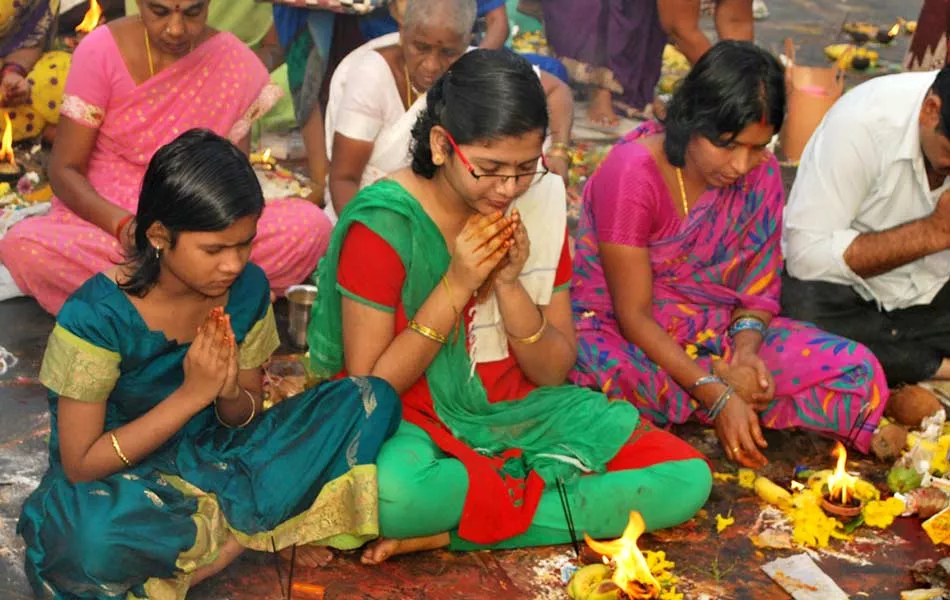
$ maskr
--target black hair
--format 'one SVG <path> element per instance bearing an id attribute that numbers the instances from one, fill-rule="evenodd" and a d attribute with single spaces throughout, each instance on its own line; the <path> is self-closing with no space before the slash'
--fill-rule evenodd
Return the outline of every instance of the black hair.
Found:
<path id="1" fill-rule="evenodd" d="M 161 223 L 169 232 L 171 248 L 175 246 L 180 233 L 190 231 L 222 231 L 244 216 L 260 216 L 265 204 L 260 184 L 246 156 L 229 141 L 206 129 L 191 129 L 158 150 L 152 158 L 144 177 L 135 220 L 134 247 L 127 252 L 125 265 L 133 271 L 127 280 L 120 282 L 120 288 L 132 295 L 142 297 L 156 284 L 160 271 L 160 256 L 147 237 L 148 229 L 156 222 Z"/>
<path id="2" fill-rule="evenodd" d="M 719 145 L 730 142 L 751 124 L 762 122 L 771 126 L 778 133 L 785 117 L 786 99 L 784 68 L 772 54 L 750 42 L 726 40 L 719 42 L 705 53 L 686 76 L 674 93 L 663 122 L 665 129 L 664 150 L 670 163 L 681 168 L 684 164 L 687 145 L 695 134 L 701 136 Z"/>
<path id="3" fill-rule="evenodd" d="M 538 77 L 528 61 L 510 51 L 477 49 L 467 53 L 456 61 L 449 69 L 427 92 L 427 107 L 418 118 L 412 129 L 411 155 L 413 173 L 432 179 L 438 169 L 433 162 L 430 144 L 430 132 L 434 126 L 443 126 L 459 145 L 526 134 L 532 131 L 541 131 L 542 137 L 547 134 L 548 116 L 545 94 Z"/>
<path id="4" fill-rule="evenodd" d="M 941 101 L 940 122 L 938 126 L 938 131 L 945 137 L 950 138 L 950 66 L 946 66 L 939 71 L 931 88 L 931 90 Z"/>

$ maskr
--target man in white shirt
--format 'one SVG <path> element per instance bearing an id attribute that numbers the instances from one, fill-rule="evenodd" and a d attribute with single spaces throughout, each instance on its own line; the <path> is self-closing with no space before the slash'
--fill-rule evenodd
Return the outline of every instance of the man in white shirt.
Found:
<path id="1" fill-rule="evenodd" d="M 786 316 L 815 323 L 818 327 L 865 344 L 877 355 L 891 384 L 936 378 L 950 379 L 950 268 L 950 112 L 950 66 L 939 72 L 909 73 L 879 77 L 850 90 L 832 107 L 806 146 L 784 216 L 784 241 L 787 274 L 783 282 L 782 305 Z"/>

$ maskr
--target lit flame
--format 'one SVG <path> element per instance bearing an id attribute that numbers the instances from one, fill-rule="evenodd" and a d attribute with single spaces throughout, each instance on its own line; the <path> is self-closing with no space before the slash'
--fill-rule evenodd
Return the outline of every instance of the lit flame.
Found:
<path id="1" fill-rule="evenodd" d="M 901 26 L 900 22 L 894 24 L 892 28 L 888 31 L 888 36 L 892 38 L 897 36 L 900 32 Z"/>
<path id="2" fill-rule="evenodd" d="M 75 31 L 83 33 L 89 33 L 98 26 L 102 15 L 102 10 L 97 0 L 90 0 L 90 5 L 82 21 L 75 29 Z"/>
<path id="3" fill-rule="evenodd" d="M 843 445 L 838 441 L 831 455 L 837 458 L 836 467 L 832 475 L 828 477 L 829 498 L 834 501 L 844 504 L 848 504 L 853 497 L 857 478 L 847 473 L 845 469 L 847 457 L 846 451 Z"/>
<path id="4" fill-rule="evenodd" d="M 13 150 L 13 128 L 9 113 L 4 112 L 4 128 L 2 136 L 0 139 L 0 161 L 7 161 L 12 165 L 16 166 L 15 156 Z"/>
<path id="5" fill-rule="evenodd" d="M 585 541 L 591 549 L 603 555 L 606 563 L 608 557 L 614 562 L 615 570 L 612 581 L 632 599 L 643 600 L 657 598 L 662 588 L 653 575 L 644 556 L 637 546 L 637 541 L 645 530 L 645 523 L 640 513 L 632 510 L 628 524 L 620 538 L 612 541 L 600 542 L 592 539 L 585 534 Z"/>

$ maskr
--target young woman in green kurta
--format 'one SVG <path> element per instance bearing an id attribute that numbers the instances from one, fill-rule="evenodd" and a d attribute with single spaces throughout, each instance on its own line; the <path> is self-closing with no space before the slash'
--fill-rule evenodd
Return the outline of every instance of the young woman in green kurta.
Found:
<path id="1" fill-rule="evenodd" d="M 374 375 L 388 380 L 402 396 L 405 421 L 379 454 L 381 536 L 363 554 L 364 563 L 376 564 L 399 552 L 446 546 L 453 549 L 506 548 L 569 542 L 572 535 L 557 488 L 562 486 L 578 534 L 615 538 L 622 532 L 632 510 L 640 511 L 649 529 L 669 527 L 691 518 L 705 502 L 711 487 L 711 471 L 701 454 L 671 434 L 652 428 L 628 402 L 612 402 L 598 391 L 563 384 L 577 354 L 568 286 L 570 275 L 564 184 L 540 160 L 548 122 L 544 92 L 528 62 L 505 51 L 475 50 L 459 59 L 427 93 L 427 107 L 413 129 L 413 166 L 362 190 L 341 214 L 328 251 L 318 270 L 320 291 L 309 336 L 312 364 L 320 375 Z"/>
<path id="2" fill-rule="evenodd" d="M 301 544 L 354 548 L 377 535 L 377 486 L 374 462 L 380 446 L 399 424 L 399 401 L 388 384 L 376 378 L 351 378 L 313 388 L 262 412 L 262 366 L 279 344 L 266 275 L 247 259 L 264 201 L 254 172 L 237 147 L 208 131 L 192 130 L 157 152 L 146 173 L 136 218 L 135 249 L 127 265 L 90 279 L 64 304 L 48 344 L 39 379 L 49 390 L 51 425 L 50 466 L 38 489 L 24 503 L 18 529 L 26 544 L 26 573 L 37 594 L 57 598 L 122 598 L 183 599 L 190 586 L 222 569 L 246 547 L 267 552 Z"/>

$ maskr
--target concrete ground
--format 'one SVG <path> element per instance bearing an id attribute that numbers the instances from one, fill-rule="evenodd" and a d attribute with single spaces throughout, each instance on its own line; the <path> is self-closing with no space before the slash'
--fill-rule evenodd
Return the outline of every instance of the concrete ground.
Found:
<path id="1" fill-rule="evenodd" d="M 458 554 L 435 552 L 399 558 L 377 568 L 362 567 L 356 555 L 341 556 L 323 570 L 297 570 L 296 580 L 324 587 L 326 598 L 408 599 L 439 598 L 566 598 L 558 582 L 558 570 L 574 556 L 569 546 L 507 552 Z M 22 569 L 22 543 L 14 533 L 20 503 L 37 484 L 47 465 L 46 442 L 49 430 L 44 389 L 36 381 L 45 342 L 54 322 L 30 299 L 19 299 L 0 303 L 0 345 L 18 357 L 18 365 L 0 377 L 0 525 L 0 600 L 19 600 L 31 597 Z M 761 506 L 748 492 L 732 484 L 717 484 L 705 513 L 684 527 L 643 538 L 644 547 L 664 551 L 678 564 L 673 571 L 682 578 L 687 598 L 771 599 L 788 597 L 758 569 L 767 560 L 799 551 L 757 550 L 748 538 L 761 514 Z M 851 597 L 891 599 L 912 585 L 907 569 L 916 559 L 946 555 L 945 550 L 934 548 L 913 519 L 902 519 L 884 533 L 863 535 L 849 544 L 835 544 L 829 552 L 815 553 L 822 566 Z M 890 24 L 899 16 L 915 20 L 921 2 L 901 0 L 821 1 L 804 0 L 773 0 L 769 2 L 770 18 L 757 24 L 758 42 L 778 52 L 787 36 L 796 42 L 800 64 L 824 65 L 823 46 L 841 40 L 836 33 L 845 19 Z M 189 597 L 201 600 L 281 598 L 281 588 L 276 568 L 270 556 L 249 553 L 219 576 L 194 590 Z M 807 434 L 770 433 L 769 465 L 766 474 L 786 483 L 797 465 L 828 466 L 829 443 Z M 677 431 L 708 454 L 719 471 L 731 470 L 710 433 L 693 426 Z M 908 41 L 903 37 L 881 52 L 885 65 L 899 65 Z M 883 478 L 883 466 L 857 460 L 856 467 L 874 481 Z M 737 524 L 717 535 L 714 516 L 731 511 Z M 286 564 L 280 568 L 286 581 Z M 852 83 L 862 77 L 848 76 Z"/>

